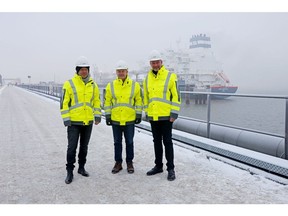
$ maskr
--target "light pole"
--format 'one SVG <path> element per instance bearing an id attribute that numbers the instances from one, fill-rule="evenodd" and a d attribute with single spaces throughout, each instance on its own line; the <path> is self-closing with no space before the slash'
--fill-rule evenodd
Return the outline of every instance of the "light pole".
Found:
<path id="1" fill-rule="evenodd" d="M 29 87 L 30 89 L 31 78 L 30 74 L 29 76 L 28 74 L 29 83 Z"/>

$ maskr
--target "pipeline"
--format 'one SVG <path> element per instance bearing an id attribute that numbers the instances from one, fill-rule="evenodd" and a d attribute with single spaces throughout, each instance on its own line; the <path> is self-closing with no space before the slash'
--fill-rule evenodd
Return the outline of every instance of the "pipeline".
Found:
<path id="1" fill-rule="evenodd" d="M 211 125 L 210 132 L 210 136 L 209 138 L 214 140 L 233 145 L 262 153 L 281 158 L 284 158 L 284 148 L 285 142 L 284 138 L 275 137 L 268 135 L 237 129 L 221 126 L 215 125 Z M 188 119 L 178 118 L 173 124 L 173 128 L 177 130 L 183 131 L 188 133 L 203 137 L 207 137 L 207 123 L 200 122 L 193 120 Z"/>

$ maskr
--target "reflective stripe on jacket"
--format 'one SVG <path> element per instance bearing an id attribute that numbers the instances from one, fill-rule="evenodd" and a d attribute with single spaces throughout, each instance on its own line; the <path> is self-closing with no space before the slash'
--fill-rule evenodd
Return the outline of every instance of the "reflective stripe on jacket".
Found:
<path id="1" fill-rule="evenodd" d="M 124 81 L 117 79 L 107 84 L 106 89 L 104 105 L 104 109 L 106 118 L 111 118 L 113 124 L 119 125 L 123 125 L 134 124 L 136 117 L 141 119 L 142 113 L 142 102 L 140 84 L 127 77 Z"/>
<path id="2" fill-rule="evenodd" d="M 76 74 L 73 78 L 65 82 L 63 86 L 62 96 L 60 104 L 61 115 L 63 119 L 64 124 L 70 121 L 72 125 L 87 125 L 92 124 L 94 120 L 100 122 L 101 118 L 100 97 L 98 85 L 90 78 L 86 85 L 83 81 L 81 76 Z"/>
<path id="3" fill-rule="evenodd" d="M 148 120 L 156 121 L 161 120 L 168 120 L 171 118 L 177 119 L 180 109 L 181 102 L 181 98 L 177 86 L 177 75 L 168 71 L 163 65 L 159 71 L 156 76 L 151 69 L 146 77 L 143 82 L 144 96 L 144 110 L 147 117 L 148 115 Z"/>

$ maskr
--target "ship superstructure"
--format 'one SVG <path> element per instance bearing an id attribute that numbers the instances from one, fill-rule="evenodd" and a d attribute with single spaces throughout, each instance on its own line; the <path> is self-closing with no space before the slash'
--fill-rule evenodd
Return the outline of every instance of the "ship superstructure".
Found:
<path id="1" fill-rule="evenodd" d="M 190 39 L 190 46 L 186 49 L 182 49 L 178 48 L 177 50 L 172 49 L 168 49 L 162 52 L 164 61 L 166 68 L 178 74 L 180 90 L 197 91 L 215 92 L 226 93 L 235 93 L 239 87 L 231 84 L 229 79 L 222 69 L 221 63 L 217 61 L 211 48 L 210 38 L 204 34 L 200 34 L 198 35 L 193 35 Z"/>

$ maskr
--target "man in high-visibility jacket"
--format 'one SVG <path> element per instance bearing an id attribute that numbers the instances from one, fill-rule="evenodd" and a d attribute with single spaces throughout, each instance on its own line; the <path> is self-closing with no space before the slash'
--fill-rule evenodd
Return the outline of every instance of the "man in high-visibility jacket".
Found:
<path id="1" fill-rule="evenodd" d="M 160 53 L 156 50 L 151 51 L 150 64 L 151 68 L 143 82 L 144 96 L 144 111 L 150 123 L 153 136 L 155 159 L 155 166 L 151 170 L 147 172 L 148 176 L 163 172 L 163 153 L 162 138 L 165 149 L 165 155 L 167 162 L 167 168 L 168 174 L 167 179 L 172 182 L 176 177 L 174 169 L 174 152 L 172 140 L 172 127 L 173 123 L 177 118 L 180 110 L 181 100 L 177 87 L 177 75 L 168 71 L 162 64 L 162 59 Z"/>
<path id="2" fill-rule="evenodd" d="M 79 168 L 78 169 L 78 173 L 88 178 L 89 174 L 85 169 L 86 159 L 88 150 L 88 146 L 94 121 L 97 126 L 101 121 L 101 111 L 100 104 L 101 104 L 98 86 L 91 78 L 89 72 L 90 65 L 89 64 L 86 57 L 82 56 L 78 60 L 76 64 L 76 73 L 73 78 L 65 82 L 63 86 L 63 90 L 61 100 L 61 113 L 65 127 L 67 126 L 68 143 L 67 152 L 67 165 L 66 163 L 67 176 L 65 180 L 66 184 L 70 184 L 72 182 L 73 178 L 74 163 L 76 162 L 76 153 L 79 137 L 80 139 L 80 145 L 78 157 Z"/>
<path id="3" fill-rule="evenodd" d="M 142 101 L 140 85 L 138 82 L 136 82 L 129 78 L 128 73 L 128 68 L 126 62 L 120 60 L 117 64 L 116 70 L 117 78 L 113 81 L 107 84 L 106 88 L 104 106 L 106 121 L 106 125 L 112 125 L 113 134 L 114 142 L 114 156 L 115 164 L 112 170 L 112 174 L 118 173 L 122 168 L 122 136 L 124 132 L 126 147 L 126 153 L 127 173 L 134 173 L 133 159 L 134 157 L 134 136 L 135 124 L 139 124 L 141 122 L 142 112 Z"/>

